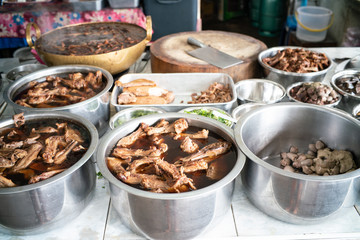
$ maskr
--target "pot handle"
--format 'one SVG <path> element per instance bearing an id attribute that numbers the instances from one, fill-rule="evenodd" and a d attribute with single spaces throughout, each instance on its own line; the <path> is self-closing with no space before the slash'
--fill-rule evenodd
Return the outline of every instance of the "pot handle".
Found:
<path id="1" fill-rule="evenodd" d="M 41 31 L 38 25 L 37 24 L 32 22 L 32 23 L 27 24 L 26 29 L 26 40 L 30 48 L 34 48 L 33 40 L 32 39 L 31 34 L 30 30 L 31 32 L 31 27 L 34 27 L 36 35 L 36 39 L 39 39 L 41 35 Z"/>
<path id="2" fill-rule="evenodd" d="M 146 35 L 147 33 L 146 38 L 146 43 L 150 42 L 152 37 L 152 20 L 151 16 L 146 16 Z"/>

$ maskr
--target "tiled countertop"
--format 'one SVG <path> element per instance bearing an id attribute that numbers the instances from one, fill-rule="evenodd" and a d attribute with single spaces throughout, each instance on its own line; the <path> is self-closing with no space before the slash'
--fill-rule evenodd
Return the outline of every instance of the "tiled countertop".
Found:
<path id="1" fill-rule="evenodd" d="M 295 225 L 279 221 L 263 213 L 250 203 L 244 192 L 239 178 L 238 177 L 231 207 L 222 221 L 215 227 L 200 235 L 197 239 L 274 239 L 278 240 L 287 239 L 360 239 L 360 217 L 356 206 L 342 211 L 340 217 L 333 218 L 315 225 Z M 112 208 L 111 203 L 108 184 L 106 179 L 97 179 L 97 184 L 94 197 L 90 203 L 81 214 L 76 219 L 64 226 L 60 226 L 55 230 L 43 234 L 24 236 L 15 236 L 10 234 L 0 233 L 0 239 L 19 240 L 19 239 L 28 240 L 46 239 L 51 240 L 85 239 L 94 240 L 107 239 L 111 240 L 120 239 L 145 239 L 137 235 L 130 230 L 122 223 L 115 210 Z M 349 58 L 360 53 L 360 48 L 316 48 L 326 53 L 332 58 Z M 13 113 L 12 109 L 7 108 L 1 118 L 10 117 Z M 326 82 L 336 69 L 334 67 L 325 80 Z M 150 65 L 149 63 L 143 72 L 150 72 Z"/>

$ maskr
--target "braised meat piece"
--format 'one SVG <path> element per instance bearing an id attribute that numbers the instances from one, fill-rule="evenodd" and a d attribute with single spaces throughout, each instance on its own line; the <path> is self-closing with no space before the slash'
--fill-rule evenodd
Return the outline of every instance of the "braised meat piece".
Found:
<path id="1" fill-rule="evenodd" d="M 86 75 L 82 73 L 72 73 L 68 74 L 68 78 L 57 76 L 47 76 L 45 82 L 32 81 L 29 85 L 30 87 L 15 97 L 15 103 L 26 107 L 43 108 L 48 108 L 64 106 L 76 103 L 81 102 L 94 96 L 102 90 L 106 86 L 102 79 L 102 71 L 96 71 L 96 73 L 90 72 Z"/>
<path id="2" fill-rule="evenodd" d="M 13 118 L 16 129 L 17 128 L 21 126 L 25 123 L 24 113 L 21 113 L 14 115 Z"/>
<path id="3" fill-rule="evenodd" d="M 190 104 L 207 103 L 221 103 L 228 102 L 232 100 L 232 94 L 230 89 L 228 85 L 224 86 L 226 85 L 216 82 L 212 83 L 207 90 L 201 91 L 200 95 L 197 95 L 197 93 L 193 93 L 191 97 L 192 97 L 192 101 L 187 102 Z"/>
<path id="4" fill-rule="evenodd" d="M 43 172 L 42 174 L 31 177 L 29 181 L 29 184 L 32 184 L 40 181 L 45 180 L 55 175 L 64 171 L 66 169 L 61 169 L 57 170 L 54 170 L 46 172 Z"/>
<path id="5" fill-rule="evenodd" d="M 211 136 L 206 129 L 200 130 L 196 127 L 191 127 L 185 119 L 180 118 L 172 122 L 162 119 L 152 126 L 142 123 L 135 131 L 120 139 L 106 160 L 110 171 L 120 180 L 135 187 L 158 193 L 175 193 L 193 190 L 206 186 L 218 180 L 229 172 L 235 162 L 228 163 L 228 154 L 232 154 L 230 150 L 231 144 L 222 140 L 220 141 Z M 192 139 L 190 136 L 201 136 L 202 137 Z M 209 169 L 210 161 L 213 166 Z M 210 140 L 211 144 L 205 144 Z M 175 139 L 174 136 L 181 136 Z"/>

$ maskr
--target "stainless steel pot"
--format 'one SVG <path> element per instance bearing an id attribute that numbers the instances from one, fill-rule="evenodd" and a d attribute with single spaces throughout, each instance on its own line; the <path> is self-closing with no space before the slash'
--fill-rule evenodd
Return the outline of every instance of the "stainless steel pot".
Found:
<path id="1" fill-rule="evenodd" d="M 203 116 L 180 113 L 165 113 L 149 115 L 134 119 L 110 132 L 103 137 L 98 148 L 96 158 L 98 166 L 103 176 L 109 181 L 110 187 L 111 202 L 121 218 L 123 223 L 137 233 L 151 239 L 186 239 L 193 238 L 215 225 L 226 213 L 230 208 L 236 177 L 240 172 L 244 165 L 245 159 L 244 155 L 236 147 L 237 161 L 234 167 L 224 178 L 213 184 L 207 187 L 189 192 L 179 193 L 155 193 L 137 189 L 126 184 L 117 179 L 109 170 L 106 164 L 105 157 L 108 156 L 118 140 L 136 130 L 140 123 L 144 122 L 150 125 L 156 123 L 159 119 L 163 118 L 170 121 L 180 118 L 186 118 L 190 126 L 195 126 L 208 129 L 218 134 L 228 141 L 235 145 L 235 141 L 231 133 L 225 125 L 220 124 L 215 120 Z"/>
<path id="2" fill-rule="evenodd" d="M 247 158 L 241 177 L 246 194 L 254 205 L 267 214 L 282 221 L 299 224 L 307 224 L 318 223 L 332 217 L 338 216 L 346 210 L 352 210 L 355 202 L 360 198 L 360 169 L 339 175 L 327 176 L 318 176 L 289 172 L 280 168 L 280 152 L 288 152 L 290 146 L 297 146 L 300 152 L 307 152 L 309 143 L 313 143 L 317 140 L 321 140 L 334 149 L 345 149 L 352 152 L 357 166 L 360 167 L 360 122 L 343 111 L 332 108 L 326 108 L 315 105 L 295 103 L 279 103 L 264 106 L 253 110 L 240 117 L 234 131 L 235 138 L 238 145 Z"/>
<path id="3" fill-rule="evenodd" d="M 61 119 L 70 121 L 84 128 L 90 140 L 90 144 L 86 153 L 72 166 L 68 169 L 46 180 L 32 184 L 23 186 L 8 188 L 0 188 L 0 231 L 7 233 L 25 235 L 45 232 L 55 228 L 60 227 L 77 217 L 92 199 L 94 190 L 96 183 L 96 174 L 94 162 L 90 160 L 96 148 L 98 141 L 98 134 L 96 128 L 87 120 L 74 114 L 63 112 L 46 112 L 44 113 L 37 113 L 25 114 L 25 120 L 28 121 L 50 119 Z M 7 119 L 0 122 L 0 128 L 13 127 L 13 119 Z"/>
<path id="4" fill-rule="evenodd" d="M 14 82 L 4 90 L 4 100 L 14 109 L 15 113 L 26 112 L 36 113 L 37 112 L 45 112 L 47 113 L 55 111 L 62 111 L 74 113 L 87 119 L 94 124 L 99 132 L 100 136 L 104 134 L 108 127 L 108 123 L 110 116 L 110 99 L 108 93 L 113 84 L 113 76 L 107 71 L 98 67 L 83 65 L 67 65 L 65 66 L 59 66 L 51 67 L 34 72 L 23 77 Z M 98 70 L 102 71 L 104 80 L 105 78 L 106 84 L 103 90 L 93 97 L 81 102 L 61 107 L 47 108 L 30 108 L 19 105 L 14 102 L 14 98 L 28 87 L 30 82 L 35 80 L 39 82 L 44 82 L 47 76 L 66 76 L 70 73 L 83 72 L 81 73 L 95 72 Z"/>
<path id="5" fill-rule="evenodd" d="M 268 57 L 273 57 L 279 51 L 283 50 L 287 48 L 300 48 L 298 47 L 292 47 L 288 46 L 284 47 L 275 47 L 262 51 L 258 56 L 258 60 L 259 64 L 263 67 L 265 76 L 266 78 L 274 81 L 282 85 L 285 89 L 294 83 L 299 82 L 321 82 L 329 70 L 334 66 L 333 61 L 327 56 L 329 63 L 329 67 L 323 70 L 317 72 L 303 73 L 286 72 L 272 67 L 262 62 L 262 59 Z"/>

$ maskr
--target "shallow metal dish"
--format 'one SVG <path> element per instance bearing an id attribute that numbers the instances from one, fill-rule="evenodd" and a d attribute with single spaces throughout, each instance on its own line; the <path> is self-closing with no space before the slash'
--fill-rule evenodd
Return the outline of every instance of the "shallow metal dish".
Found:
<path id="1" fill-rule="evenodd" d="M 290 100 L 291 101 L 300 103 L 311 104 L 309 103 L 303 102 L 296 99 L 292 97 L 290 93 L 291 89 L 295 88 L 296 87 L 300 86 L 305 83 L 305 82 L 299 82 L 291 85 L 287 88 L 287 96 Z M 337 106 L 340 102 L 342 97 L 339 93 L 336 94 L 340 97 L 339 98 L 336 102 L 330 104 L 320 105 L 319 106 L 333 107 Z M 320 84 L 322 84 L 330 87 L 330 88 L 332 87 L 327 84 L 323 83 Z M 311 82 L 306 82 L 307 83 L 313 83 Z"/>
<path id="2" fill-rule="evenodd" d="M 100 136 L 105 133 L 108 127 L 108 123 L 110 116 L 110 104 L 108 92 L 113 84 L 113 76 L 107 71 L 98 67 L 82 65 L 66 65 L 64 66 L 60 66 L 50 67 L 34 72 L 19 79 L 8 86 L 4 91 L 3 96 L 8 105 L 14 109 L 15 113 L 26 112 L 47 112 L 60 111 L 71 112 L 88 119 L 95 125 L 99 132 Z M 50 108 L 32 108 L 26 107 L 16 104 L 13 100 L 16 96 L 29 87 L 29 83 L 35 80 L 39 82 L 44 82 L 47 76 L 66 76 L 70 73 L 80 72 L 82 73 L 95 72 L 98 70 L 102 71 L 104 80 L 107 82 L 103 90 L 93 97 L 84 101 L 66 106 Z"/>
<path id="3" fill-rule="evenodd" d="M 110 189 L 111 203 L 121 218 L 123 223 L 135 232 L 150 239 L 190 239 L 195 237 L 214 226 L 221 220 L 230 208 L 235 184 L 235 179 L 243 167 L 245 162 L 245 157 L 236 146 L 232 133 L 225 125 L 220 124 L 215 120 L 205 117 L 197 115 L 180 113 L 165 113 L 163 114 L 149 115 L 134 119 L 106 134 L 102 139 L 98 148 L 96 158 L 97 164 L 103 176 L 109 181 Z M 105 159 L 109 154 L 119 139 L 131 133 L 136 130 L 141 122 L 152 125 L 162 118 L 171 121 L 181 118 L 186 118 L 190 126 L 195 126 L 208 129 L 217 134 L 234 145 L 237 156 L 237 162 L 231 171 L 223 178 L 217 182 L 207 187 L 188 192 L 180 193 L 158 193 L 141 190 L 128 185 L 117 179 L 108 169 Z"/>
<path id="4" fill-rule="evenodd" d="M 253 204 L 268 215 L 283 221 L 298 224 L 315 224 L 339 216 L 346 211 L 352 211 L 355 203 L 359 200 L 360 192 L 360 169 L 339 175 L 327 176 L 317 176 L 291 172 L 286 171 L 280 168 L 280 153 L 288 151 L 291 145 L 299 148 L 299 152 L 307 152 L 309 144 L 321 139 L 331 149 L 344 149 L 352 152 L 357 166 L 360 167 L 360 122 L 343 111 L 333 108 L 326 108 L 315 105 L 290 102 L 291 103 L 279 103 L 263 106 L 241 116 L 235 127 L 234 133 L 236 141 L 242 152 L 248 157 L 241 175 L 242 183 L 246 193 Z"/>
<path id="5" fill-rule="evenodd" d="M 245 103 L 233 109 L 232 114 L 231 112 L 232 117 L 238 120 L 242 115 L 256 108 L 266 105 L 265 103 Z"/>
<path id="6" fill-rule="evenodd" d="M 88 204 L 92 198 L 96 182 L 96 177 L 95 164 L 90 160 L 98 144 L 98 134 L 94 125 L 84 118 L 70 113 L 53 111 L 55 112 L 35 113 L 30 113 L 24 114 L 26 121 L 50 119 L 62 119 L 70 121 L 86 129 L 90 142 L 87 152 L 72 166 L 63 172 L 40 182 L 23 186 L 8 188 L 0 188 L 0 231 L 11 234 L 16 234 L 25 235 L 42 233 L 60 227 L 74 219 L 79 215 Z M 0 121 L 0 128 L 5 128 L 13 126 L 14 124 L 12 119 L 8 119 Z"/>
<path id="7" fill-rule="evenodd" d="M 111 95 L 111 104 L 115 107 L 116 111 L 131 107 L 140 106 L 142 107 L 149 106 L 157 107 L 163 109 L 168 112 L 176 112 L 187 107 L 216 107 L 228 111 L 237 105 L 236 102 L 236 94 L 233 80 L 229 75 L 222 73 L 169 73 L 163 74 L 128 74 L 124 75 L 119 79 L 122 83 L 126 83 L 136 79 L 146 79 L 154 81 L 158 86 L 173 92 L 175 94 L 175 98 L 173 102 L 168 104 L 146 105 L 121 105 L 117 103 L 117 97 L 122 91 L 120 86 L 114 86 Z M 200 94 L 200 92 L 208 89 L 210 85 L 215 82 L 221 83 L 229 86 L 230 90 L 232 93 L 232 98 L 230 102 L 221 103 L 188 104 L 187 102 L 192 101 L 191 95 L 194 93 Z"/>
<path id="8" fill-rule="evenodd" d="M 345 69 L 347 70 L 340 71 L 334 74 L 331 79 L 330 82 L 332 87 L 338 92 L 342 95 L 342 99 L 338 106 L 341 109 L 351 114 L 353 110 L 353 109 L 356 105 L 360 104 L 360 96 L 353 95 L 339 88 L 335 83 L 337 79 L 342 77 L 349 76 L 356 74 L 360 75 L 360 69 Z"/>
<path id="9" fill-rule="evenodd" d="M 235 84 L 235 92 L 236 90 L 238 104 L 251 103 L 249 102 L 256 103 L 262 103 L 269 104 L 278 102 L 282 100 L 286 96 L 286 92 L 284 87 L 276 82 L 264 79 L 249 79 L 245 80 L 241 80 Z"/>
<path id="10" fill-rule="evenodd" d="M 266 78 L 274 81 L 279 83 L 285 88 L 289 87 L 292 84 L 298 82 L 318 82 L 322 81 L 325 76 L 334 65 L 332 59 L 325 54 L 329 61 L 329 67 L 321 71 L 308 73 L 296 73 L 283 71 L 272 67 L 262 62 L 262 59 L 268 57 L 272 57 L 276 54 L 278 50 L 282 50 L 288 48 L 301 48 L 297 47 L 285 46 L 287 47 L 275 47 L 262 51 L 258 56 L 258 60 L 259 64 L 263 67 L 265 76 Z M 314 52 L 313 50 L 309 49 Z"/>

